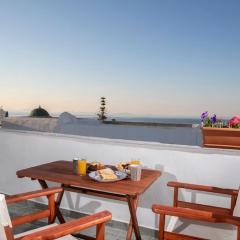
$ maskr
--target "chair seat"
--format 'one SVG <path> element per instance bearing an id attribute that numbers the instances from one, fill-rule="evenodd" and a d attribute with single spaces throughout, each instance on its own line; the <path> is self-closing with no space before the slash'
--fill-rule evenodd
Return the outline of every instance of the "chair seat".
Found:
<path id="1" fill-rule="evenodd" d="M 32 230 L 27 231 L 23 233 L 15 235 L 14 236 L 15 239 L 19 237 L 22 237 L 29 234 L 40 231 L 46 229 L 47 229 L 54 226 L 59 225 L 55 223 L 53 224 L 52 224 L 42 227 Z M 57 239 L 62 240 L 74 240 L 78 239 L 70 235 L 66 235 L 68 236 L 65 236 Z"/>

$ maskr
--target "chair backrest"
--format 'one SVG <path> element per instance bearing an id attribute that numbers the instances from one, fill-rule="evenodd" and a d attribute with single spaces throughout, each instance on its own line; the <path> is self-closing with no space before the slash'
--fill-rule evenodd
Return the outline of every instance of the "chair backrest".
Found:
<path id="1" fill-rule="evenodd" d="M 238 217 L 240 217 L 240 190 L 239 188 L 238 197 L 237 198 L 235 208 L 234 206 L 233 216 Z"/>
<path id="2" fill-rule="evenodd" d="M 0 195 L 0 239 L 3 240 L 8 240 L 8 237 L 5 231 L 6 226 L 7 227 L 12 228 L 12 225 L 8 210 L 5 198 L 5 195 L 1 194 Z"/>

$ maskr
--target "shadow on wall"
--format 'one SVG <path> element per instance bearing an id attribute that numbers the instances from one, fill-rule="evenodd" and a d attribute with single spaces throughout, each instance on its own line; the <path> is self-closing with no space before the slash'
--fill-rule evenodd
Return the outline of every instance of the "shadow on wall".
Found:
<path id="1" fill-rule="evenodd" d="M 70 192 L 65 192 L 65 197 L 66 197 L 69 208 L 78 211 L 76 212 L 81 212 L 85 213 L 90 211 L 92 213 L 96 213 L 98 208 L 101 206 L 101 203 L 97 201 L 90 201 L 86 204 L 82 206 L 80 206 L 81 202 L 81 196 L 84 196 L 80 194 L 77 194 L 76 197 L 75 203 L 73 200 Z"/>
<path id="2" fill-rule="evenodd" d="M 173 198 L 173 194 L 172 190 L 168 187 L 167 188 L 167 183 L 170 181 L 176 181 L 176 176 L 170 173 L 164 171 L 164 169 L 163 165 L 158 164 L 154 166 L 156 170 L 160 170 L 162 174 L 161 175 L 153 184 L 141 197 L 140 201 L 139 206 L 145 208 L 151 208 L 152 203 L 157 203 L 165 205 L 169 204 Z M 144 168 L 148 168 L 145 165 Z"/>
<path id="3" fill-rule="evenodd" d="M 160 170 L 162 174 L 161 175 L 145 193 L 141 196 L 140 200 L 139 207 L 144 208 L 151 209 L 152 205 L 155 204 L 168 205 L 170 204 L 168 203 L 173 201 L 173 192 L 171 188 L 167 187 L 167 183 L 170 181 L 177 181 L 177 180 L 176 176 L 170 173 L 164 171 L 164 166 L 159 164 L 157 164 L 156 166 L 155 164 L 155 169 Z M 155 218 L 155 228 L 157 229 L 159 225 L 159 216 L 155 214 L 154 216 Z M 144 168 L 148 168 L 145 165 Z"/>

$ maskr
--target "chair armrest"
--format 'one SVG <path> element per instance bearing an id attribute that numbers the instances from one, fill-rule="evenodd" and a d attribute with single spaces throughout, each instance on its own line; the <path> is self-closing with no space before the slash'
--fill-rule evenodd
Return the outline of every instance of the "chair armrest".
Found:
<path id="1" fill-rule="evenodd" d="M 189 189 L 194 190 L 209 192 L 214 193 L 224 194 L 226 195 L 237 196 L 239 191 L 234 189 L 226 189 L 210 186 L 199 185 L 186 183 L 176 182 L 168 182 L 167 186 L 177 188 Z"/>
<path id="2" fill-rule="evenodd" d="M 47 196 L 62 192 L 63 190 L 62 188 L 58 187 L 52 187 L 54 188 L 49 188 L 42 190 L 35 191 L 19 194 L 6 197 L 6 200 L 7 204 L 11 204 L 23 201 L 30 199 L 36 198 L 44 196 Z"/>
<path id="3" fill-rule="evenodd" d="M 197 220 L 212 222 L 225 223 L 231 224 L 233 225 L 240 226 L 240 217 L 236 217 L 227 215 L 218 214 L 211 212 L 186 208 L 176 207 L 167 206 L 159 205 L 156 204 L 152 206 L 152 210 L 154 213 L 172 216 L 180 217 Z"/>
<path id="4" fill-rule="evenodd" d="M 168 206 L 158 205 L 156 204 L 152 206 L 152 210 L 154 213 L 172 216 L 187 218 L 197 220 L 208 221 L 212 222 L 216 222 L 216 218 L 214 217 L 213 213 L 205 211 L 196 210 L 178 207 L 174 207 Z"/>
<path id="5" fill-rule="evenodd" d="M 43 230 L 15 239 L 18 240 L 44 240 L 57 239 L 64 236 L 86 229 L 90 227 L 105 223 L 111 220 L 112 216 L 110 212 L 106 211 L 104 211 L 88 216 L 62 224 Z"/>
<path id="6" fill-rule="evenodd" d="M 240 226 L 240 217 L 230 216 L 218 215 L 220 216 L 217 216 L 219 222 L 227 223 L 230 224 L 238 226 Z"/>

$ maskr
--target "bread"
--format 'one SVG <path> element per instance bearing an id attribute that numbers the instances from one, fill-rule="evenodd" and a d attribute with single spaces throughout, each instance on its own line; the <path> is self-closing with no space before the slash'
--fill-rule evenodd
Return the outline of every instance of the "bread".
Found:
<path id="1" fill-rule="evenodd" d="M 128 166 L 131 165 L 127 162 L 122 162 L 116 165 L 116 166 L 119 171 L 122 171 L 128 169 Z"/>
<path id="2" fill-rule="evenodd" d="M 91 162 L 88 167 L 88 172 L 90 172 L 100 170 L 105 168 L 105 166 L 99 162 Z"/>
<path id="3" fill-rule="evenodd" d="M 102 180 L 114 180 L 118 179 L 118 178 L 112 169 L 108 168 L 100 170 L 98 170 L 99 175 L 101 176 Z"/>

